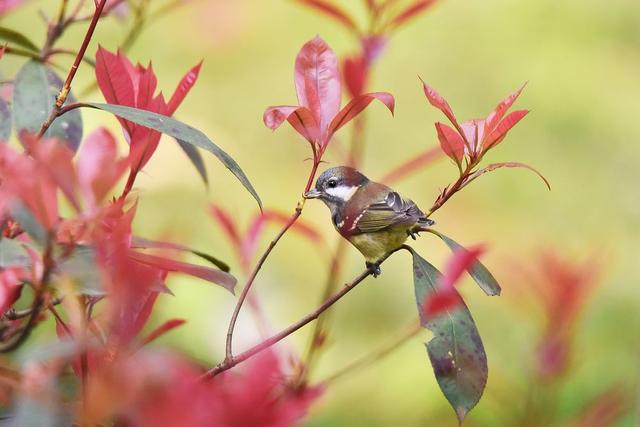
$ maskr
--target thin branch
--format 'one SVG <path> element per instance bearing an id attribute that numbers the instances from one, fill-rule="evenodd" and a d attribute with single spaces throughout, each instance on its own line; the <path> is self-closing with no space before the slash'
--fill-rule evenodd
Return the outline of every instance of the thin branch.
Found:
<path id="1" fill-rule="evenodd" d="M 48 117 L 43 124 L 37 136 L 41 138 L 51 125 L 58 115 L 64 104 L 71 89 L 72 82 L 85 54 L 94 32 L 101 15 L 106 2 L 106 0 L 101 0 L 97 7 L 77 55 L 57 98 L 53 109 Z"/>
<path id="2" fill-rule="evenodd" d="M 200 378 L 204 380 L 212 378 L 221 373 L 230 369 L 272 346 L 316 319 L 324 312 L 353 289 L 373 272 L 368 269 L 361 273 L 349 283 L 345 284 L 343 288 L 323 302 L 320 306 L 308 314 L 298 321 L 278 333 L 247 350 L 231 358 L 227 358 L 222 362 L 206 372 Z M 378 264 L 381 264 L 390 256 L 397 251 L 403 249 L 408 249 L 406 245 L 402 246 L 384 257 Z"/>

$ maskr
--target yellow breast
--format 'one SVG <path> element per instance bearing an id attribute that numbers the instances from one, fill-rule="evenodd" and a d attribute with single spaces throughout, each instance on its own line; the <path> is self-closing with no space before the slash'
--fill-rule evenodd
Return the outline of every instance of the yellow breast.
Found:
<path id="1" fill-rule="evenodd" d="M 393 250 L 398 249 L 406 240 L 408 236 L 404 230 L 393 230 L 388 230 L 370 233 L 366 233 L 354 235 L 347 238 L 364 256 L 367 262 L 376 263 Z"/>

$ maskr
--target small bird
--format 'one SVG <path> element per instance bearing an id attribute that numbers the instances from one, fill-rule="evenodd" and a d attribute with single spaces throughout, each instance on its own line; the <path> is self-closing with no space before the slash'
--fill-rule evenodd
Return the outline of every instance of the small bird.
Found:
<path id="1" fill-rule="evenodd" d="M 376 278 L 381 272 L 379 264 L 389 253 L 401 247 L 409 236 L 415 239 L 419 231 L 424 231 L 434 224 L 417 206 L 413 201 L 404 198 L 398 193 L 385 185 L 371 181 L 365 176 L 352 167 L 340 166 L 325 170 L 317 180 L 315 187 L 303 195 L 305 199 L 321 199 L 331 211 L 332 221 L 337 231 L 364 255 L 367 267 Z"/>

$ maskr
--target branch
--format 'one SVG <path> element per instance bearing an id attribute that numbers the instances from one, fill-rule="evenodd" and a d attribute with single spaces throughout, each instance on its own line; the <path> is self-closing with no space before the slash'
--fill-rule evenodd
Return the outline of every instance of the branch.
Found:
<path id="1" fill-rule="evenodd" d="M 324 312 L 353 289 L 366 278 L 373 273 L 370 269 L 365 270 L 349 283 L 345 284 L 341 290 L 331 296 L 317 308 L 295 323 L 269 338 L 242 353 L 238 355 L 227 358 L 222 362 L 206 372 L 200 378 L 204 380 L 212 378 L 221 373 L 230 369 L 272 346 L 316 319 Z M 403 249 L 410 249 L 405 245 L 399 248 L 387 255 L 378 263 L 381 264 L 390 256 L 397 251 Z"/>
<path id="2" fill-rule="evenodd" d="M 58 95 L 53 109 L 48 117 L 43 124 L 37 136 L 41 138 L 56 118 L 64 104 L 71 89 L 71 84 L 82 61 L 101 15 L 104 7 L 107 0 L 100 0 L 100 2 L 97 6 L 90 24 L 78 53 L 64 83 Z"/>
<path id="3" fill-rule="evenodd" d="M 297 220 L 301 215 L 304 204 L 304 198 L 303 201 L 298 203 L 294 213 L 289 220 L 270 243 L 254 268 L 245 285 L 240 295 L 235 307 L 229 324 L 226 338 L 225 353 L 225 361 L 234 360 L 232 349 L 233 334 L 239 313 L 257 275 L 261 269 L 264 263 L 281 238 L 287 231 Z M 319 165 L 318 157 L 314 154 L 314 160 L 304 192 L 310 191 L 311 186 Z"/>

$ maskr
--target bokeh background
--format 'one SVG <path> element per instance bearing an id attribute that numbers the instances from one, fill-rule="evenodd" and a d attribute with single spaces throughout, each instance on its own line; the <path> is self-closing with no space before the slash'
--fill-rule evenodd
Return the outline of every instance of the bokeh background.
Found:
<path id="1" fill-rule="evenodd" d="M 549 193 L 534 175 L 522 170 L 502 170 L 483 177 L 453 199 L 435 215 L 439 229 L 464 244 L 486 242 L 490 250 L 483 260 L 504 287 L 502 297 L 487 298 L 468 278 L 459 286 L 478 324 L 488 357 L 490 373 L 486 394 L 465 423 L 470 426 L 569 425 L 599 396 L 614 388 L 625 404 L 625 415 L 614 425 L 629 426 L 636 423 L 640 319 L 639 264 L 640 218 L 637 125 L 640 114 L 640 6 L 636 0 L 605 2 L 570 0 L 442 0 L 393 35 L 372 76 L 370 89 L 393 92 L 398 105 L 394 119 L 378 104 L 367 110 L 366 153 L 362 171 L 373 179 L 438 143 L 433 123 L 444 119 L 425 99 L 417 74 L 446 97 L 460 118 L 485 117 L 502 97 L 529 82 L 516 107 L 533 111 L 489 157 L 490 161 L 523 161 L 535 166 L 550 180 L 553 190 Z M 176 116 L 203 131 L 240 163 L 269 208 L 292 212 L 308 174 L 308 145 L 287 126 L 272 134 L 260 120 L 266 106 L 296 103 L 292 67 L 297 50 L 309 39 L 319 33 L 341 57 L 356 51 L 358 42 L 334 22 L 291 0 L 205 0 L 189 2 L 145 27 L 127 55 L 134 60 L 153 63 L 161 88 L 170 93 L 186 70 L 204 58 L 201 77 Z M 141 197 L 135 228 L 140 236 L 170 238 L 227 259 L 243 281 L 229 244 L 207 212 L 211 202 L 226 208 L 244 225 L 256 214 L 256 204 L 215 158 L 204 155 L 212 184 L 207 192 L 189 162 L 172 140 L 164 138 L 157 153 L 137 183 Z M 310 426 L 454 426 L 457 421 L 435 382 L 423 344 L 430 337 L 425 330 L 378 363 L 332 382 L 305 422 Z M 312 379 L 317 381 L 390 339 L 416 315 L 410 259 L 401 253 L 385 263 L 381 278 L 368 280 L 336 306 L 331 329 L 331 343 Z M 275 332 L 316 307 L 327 273 L 327 262 L 338 240 L 324 205 L 308 202 L 302 217 L 322 231 L 326 246 L 313 245 L 293 234 L 285 237 L 263 269 L 254 287 Z M 571 334 L 573 345 L 569 366 L 559 379 L 536 381 L 537 348 L 548 320 L 531 288 L 554 284 L 539 277 L 540 254 L 552 251 L 571 264 L 585 262 L 599 265 L 595 288 L 582 306 Z M 155 343 L 181 348 L 197 359 L 214 363 L 221 359 L 226 328 L 235 299 L 224 291 L 178 275 L 169 281 L 175 296 L 161 296 L 151 328 L 170 316 L 187 318 L 188 324 Z M 428 208 L 442 187 L 455 178 L 456 168 L 444 158 L 394 185 L 397 190 Z M 33 1 L 3 19 L 1 24 L 22 30 L 38 41 L 44 37 L 42 25 L 34 25 L 39 8 L 53 14 L 56 2 Z M 119 47 L 132 22 L 126 18 L 105 20 L 97 29 L 91 54 L 99 43 L 112 51 Z M 425 235 L 413 247 L 439 267 L 449 252 L 437 239 Z M 235 348 L 244 349 L 259 338 L 256 327 L 247 309 L 240 318 Z M 327 154 L 328 166 L 342 164 L 350 128 L 343 128 Z M 104 124 L 120 134 L 116 119 L 100 112 L 82 111 L 89 128 Z M 361 255 L 349 248 L 341 280 L 347 280 L 363 269 Z M 282 349 L 301 354 L 308 338 L 309 326 L 286 340 Z M 76 92 L 93 82 L 93 70 L 83 65 L 75 83 Z M 364 19 L 364 1 L 337 1 L 357 17 Z M 60 44 L 76 47 L 84 29 L 76 27 Z M 537 420 L 520 417 L 531 404 L 547 418 Z M 22 60 L 2 59 L 7 74 L 18 68 Z M 270 228 L 259 245 L 264 248 L 276 230 Z M 103 101 L 95 89 L 81 98 Z M 50 337 L 41 326 L 36 342 Z M 154 0 L 152 7 L 162 7 L 163 0 Z"/>

